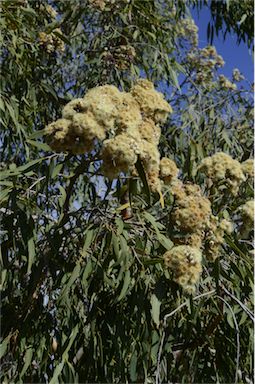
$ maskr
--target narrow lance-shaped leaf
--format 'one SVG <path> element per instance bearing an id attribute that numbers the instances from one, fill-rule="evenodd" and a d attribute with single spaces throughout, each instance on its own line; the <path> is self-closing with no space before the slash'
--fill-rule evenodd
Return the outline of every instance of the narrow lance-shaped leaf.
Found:
<path id="1" fill-rule="evenodd" d="M 158 327 L 160 323 L 160 309 L 161 303 L 155 294 L 154 293 L 151 297 L 151 313 L 153 321 L 155 322 Z"/>
<path id="2" fill-rule="evenodd" d="M 32 236 L 28 241 L 28 260 L 27 273 L 30 273 L 31 271 L 31 269 L 35 259 L 35 253 L 36 255 L 35 248 L 35 244 L 34 239 Z"/>
<path id="3" fill-rule="evenodd" d="M 21 380 L 23 376 L 24 376 L 28 369 L 31 363 L 33 355 L 33 351 L 32 347 L 30 347 L 26 350 L 24 358 L 24 365 L 20 374 L 20 378 Z"/>

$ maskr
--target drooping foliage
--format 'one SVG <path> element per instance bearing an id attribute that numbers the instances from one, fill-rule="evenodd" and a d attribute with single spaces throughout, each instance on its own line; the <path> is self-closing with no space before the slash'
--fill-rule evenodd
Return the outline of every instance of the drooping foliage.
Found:
<path id="1" fill-rule="evenodd" d="M 73 0 L 65 1 L 5 0 L 1 5 L 2 48 L 1 67 L 1 195 L 1 336 L 2 382 L 98 383 L 109 382 L 192 382 L 251 382 L 253 374 L 252 347 L 252 301 L 253 135 L 253 109 L 250 85 L 236 68 L 231 80 L 219 73 L 225 62 L 211 45 L 199 50 L 197 43 L 197 27 L 189 15 L 189 3 L 184 1 L 96 0 L 83 1 Z M 151 189 L 149 167 L 151 159 L 149 151 L 135 153 L 133 168 L 123 166 L 124 147 L 130 149 L 125 141 L 110 141 L 122 134 L 119 130 L 127 120 L 115 118 L 113 123 L 104 118 L 103 124 L 112 128 L 95 144 L 94 137 L 84 150 L 74 154 L 71 146 L 63 147 L 63 124 L 53 131 L 48 128 L 62 117 L 63 108 L 75 99 L 84 100 L 74 104 L 80 134 L 71 132 L 68 139 L 77 144 L 80 135 L 88 134 L 89 121 L 83 124 L 85 117 L 101 113 L 105 106 L 98 90 L 100 86 L 113 85 L 124 95 L 136 88 L 138 78 L 147 78 L 164 97 L 171 112 L 166 121 L 156 118 L 160 109 L 156 104 L 152 109 L 154 118 L 149 123 L 138 97 L 136 101 L 143 125 L 134 126 L 145 143 L 161 131 L 153 143 L 162 158 L 157 166 L 160 189 Z M 239 13 L 250 14 L 250 2 L 230 3 Z M 114 143 L 107 152 L 107 170 L 102 170 L 102 150 L 109 142 Z M 89 105 L 84 102 L 89 90 L 94 87 L 97 98 L 92 99 Z M 234 28 L 231 13 L 223 13 L 228 28 Z M 53 147 L 50 137 L 52 131 L 62 145 Z M 121 108 L 129 106 L 123 98 Z"/>
<path id="2" fill-rule="evenodd" d="M 250 0 L 239 2 L 235 0 L 224 0 L 220 1 L 214 0 L 206 0 L 200 1 L 194 0 L 190 0 L 190 4 L 193 4 L 199 12 L 205 5 L 209 8 L 211 13 L 211 19 L 207 26 L 207 38 L 212 42 L 215 36 L 222 34 L 225 40 L 227 35 L 235 33 L 238 45 L 242 42 L 246 43 L 249 48 L 253 47 L 254 25 L 253 21 L 254 15 L 254 3 Z"/>

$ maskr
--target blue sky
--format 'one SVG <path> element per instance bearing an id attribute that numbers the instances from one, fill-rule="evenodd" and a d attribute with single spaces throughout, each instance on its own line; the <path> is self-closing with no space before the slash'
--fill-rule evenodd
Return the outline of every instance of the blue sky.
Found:
<path id="1" fill-rule="evenodd" d="M 218 53 L 222 56 L 226 64 L 220 72 L 229 77 L 231 77 L 233 68 L 238 68 L 245 77 L 251 82 L 253 82 L 253 61 L 252 54 L 249 50 L 246 44 L 242 43 L 239 45 L 237 45 L 237 39 L 235 34 L 231 35 L 228 33 L 224 42 L 223 35 L 221 32 L 219 37 L 215 36 L 212 44 L 216 47 Z M 199 13 L 199 15 L 195 9 L 192 13 L 194 20 L 199 28 L 199 47 L 203 47 L 207 45 L 207 27 L 208 23 L 211 19 L 210 9 L 203 7 Z"/>

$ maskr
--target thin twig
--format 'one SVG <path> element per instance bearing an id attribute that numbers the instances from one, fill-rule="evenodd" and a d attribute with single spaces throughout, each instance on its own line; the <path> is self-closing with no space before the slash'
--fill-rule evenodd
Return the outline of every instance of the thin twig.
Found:
<path id="1" fill-rule="evenodd" d="M 38 179 L 30 186 L 29 187 L 26 191 L 26 192 L 28 195 L 29 197 L 29 192 L 31 191 L 34 186 L 46 178 L 46 176 L 44 176 Z"/>
<path id="2" fill-rule="evenodd" d="M 228 291 L 225 287 L 221 287 L 225 292 L 225 293 L 238 303 L 251 319 L 252 320 L 254 320 L 254 317 L 252 312 L 238 299 Z"/>
<path id="3" fill-rule="evenodd" d="M 159 384 L 160 382 L 160 366 L 161 358 L 165 336 L 165 329 L 163 332 L 163 333 L 160 344 L 160 346 L 157 359 L 157 363 L 156 380 L 156 384 Z M 186 301 L 174 310 L 168 314 L 164 316 L 163 329 L 164 329 L 166 328 L 167 324 L 167 319 L 173 315 L 177 312 L 182 308 L 189 304 L 189 300 L 186 300 Z M 216 293 L 216 290 L 211 290 L 211 291 L 204 293 L 194 297 L 193 300 L 194 301 L 203 297 Z"/>
<path id="4" fill-rule="evenodd" d="M 236 367 L 235 380 L 235 384 L 239 383 L 238 382 L 239 361 L 240 359 L 240 334 L 238 325 L 236 319 L 235 315 L 230 305 L 230 304 L 227 303 L 226 300 L 221 297 L 217 295 L 216 297 L 223 301 L 230 310 L 233 317 L 233 319 L 236 331 L 236 341 L 237 345 L 236 362 Z"/>

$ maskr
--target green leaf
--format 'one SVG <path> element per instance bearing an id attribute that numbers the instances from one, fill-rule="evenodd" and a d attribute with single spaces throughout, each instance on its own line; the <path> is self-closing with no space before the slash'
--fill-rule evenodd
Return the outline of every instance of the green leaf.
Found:
<path id="1" fill-rule="evenodd" d="M 174 71 L 170 65 L 168 67 L 170 79 L 171 79 L 174 86 L 180 91 L 181 91 L 179 83 L 178 78 L 175 71 Z"/>
<path id="2" fill-rule="evenodd" d="M 113 233 L 112 234 L 112 242 L 114 253 L 115 254 L 118 259 L 120 255 L 119 244 L 119 237 L 117 236 Z"/>
<path id="3" fill-rule="evenodd" d="M 227 321 L 231 328 L 235 329 L 234 321 L 233 319 L 233 315 L 230 310 L 229 312 L 228 310 L 227 315 Z"/>
<path id="4" fill-rule="evenodd" d="M 70 339 L 66 348 L 62 356 L 63 360 L 68 359 L 68 353 L 79 331 L 79 328 L 78 323 L 72 331 L 70 337 Z"/>
<path id="5" fill-rule="evenodd" d="M 31 170 L 36 165 L 44 160 L 46 158 L 42 158 L 40 159 L 36 159 L 29 162 L 23 165 L 24 166 L 17 167 L 15 172 L 18 174 L 19 173 L 23 173 L 25 171 L 27 172 Z"/>
<path id="6" fill-rule="evenodd" d="M 10 116 L 12 119 L 16 127 L 19 128 L 19 124 L 16 116 L 15 113 L 14 109 L 10 103 L 9 105 L 6 101 L 6 106 L 10 114 Z"/>
<path id="7" fill-rule="evenodd" d="M 50 384 L 59 384 L 58 378 L 62 371 L 65 363 L 63 360 L 59 365 L 55 368 L 53 376 L 49 383 Z"/>
<path id="8" fill-rule="evenodd" d="M 55 30 L 55 31 L 53 30 L 54 35 L 56 35 L 58 37 L 64 42 L 68 45 L 71 45 L 70 41 L 65 37 L 67 36 L 65 36 L 61 33 L 60 33 Z"/>
<path id="9" fill-rule="evenodd" d="M 146 220 L 147 222 L 148 220 L 153 227 L 158 234 L 159 232 L 159 230 L 164 228 L 164 226 L 158 222 L 157 222 L 155 217 L 153 216 L 148 212 L 144 212 L 144 217 Z"/>
<path id="10" fill-rule="evenodd" d="M 90 229 L 86 231 L 86 234 L 84 243 L 82 251 L 82 255 L 85 256 L 87 254 L 87 250 L 88 250 L 93 240 L 95 232 L 93 229 Z"/>
<path id="11" fill-rule="evenodd" d="M 134 351 L 134 352 L 131 357 L 129 370 L 130 372 L 130 376 L 131 382 L 136 382 L 137 380 L 137 351 Z"/>
<path id="12" fill-rule="evenodd" d="M 116 218 L 115 221 L 117 229 L 117 235 L 121 235 L 123 232 L 124 227 L 124 223 L 122 219 L 120 218 Z"/>
<path id="13" fill-rule="evenodd" d="M 139 30 L 135 30 L 133 34 L 133 39 L 136 40 L 140 32 Z"/>
<path id="14" fill-rule="evenodd" d="M 27 16 L 37 17 L 37 14 L 34 9 L 33 9 L 29 7 L 21 7 L 22 12 L 25 14 L 27 14 Z"/>
<path id="15" fill-rule="evenodd" d="M 150 189 L 148 184 L 146 175 L 144 169 L 144 168 L 141 161 L 139 157 L 135 165 L 138 173 L 143 183 L 144 188 L 147 198 L 147 202 L 150 206 L 151 204 L 151 198 Z"/>
<path id="16" fill-rule="evenodd" d="M 1 272 L 0 288 L 0 292 L 1 291 L 4 289 L 6 277 L 7 275 L 7 269 L 3 269 Z"/>
<path id="17" fill-rule="evenodd" d="M 8 178 L 8 177 L 17 176 L 21 175 L 21 174 L 30 172 L 36 165 L 46 159 L 45 157 L 43 158 L 41 158 L 34 160 L 31 161 L 26 164 L 22 165 L 24 166 L 16 167 L 16 165 L 14 164 L 10 164 L 9 168 L 10 169 L 2 172 L 0 172 L 0 179 L 2 180 Z M 12 170 L 11 166 L 14 165 L 15 165 L 15 166 Z"/>
<path id="18" fill-rule="evenodd" d="M 31 269 L 35 259 L 35 246 L 33 237 L 31 237 L 28 241 L 28 263 L 27 272 L 28 274 L 31 273 Z"/>
<path id="19" fill-rule="evenodd" d="M 248 317 L 246 313 L 244 312 L 243 311 L 239 324 L 238 325 L 240 326 L 246 322 Z"/>
<path id="20" fill-rule="evenodd" d="M 53 179 L 57 176 L 58 176 L 61 171 L 63 167 L 63 164 L 59 163 L 61 164 L 57 164 L 53 169 L 51 174 L 51 178 Z"/>
<path id="21" fill-rule="evenodd" d="M 246 20 L 247 16 L 247 14 L 243 14 L 238 24 L 239 24 L 239 26 Z"/>
<path id="22" fill-rule="evenodd" d="M 129 248 L 126 240 L 123 236 L 122 234 L 119 238 L 120 240 L 121 256 L 122 259 L 124 259 L 128 257 L 129 252 Z"/>
<path id="23" fill-rule="evenodd" d="M 22 379 L 22 378 L 25 374 L 31 363 L 33 355 L 33 351 L 32 347 L 30 347 L 26 350 L 24 359 L 25 363 L 20 374 L 20 379 Z"/>
<path id="24" fill-rule="evenodd" d="M 0 97 L 0 108 L 4 113 L 5 111 L 4 101 L 2 97 Z"/>
<path id="25" fill-rule="evenodd" d="M 31 140 L 29 139 L 25 140 L 31 145 L 39 149 L 39 150 L 48 151 L 52 151 L 50 147 L 45 143 L 40 142 Z"/>
<path id="26" fill-rule="evenodd" d="M 173 246 L 174 245 L 172 241 L 162 234 L 161 233 L 157 233 L 157 237 L 160 243 L 166 250 L 170 250 Z"/>
<path id="27" fill-rule="evenodd" d="M 158 331 L 154 330 L 153 330 L 151 334 L 151 357 L 153 364 L 156 364 L 157 360 L 157 356 L 159 344 L 159 336 Z"/>
<path id="28" fill-rule="evenodd" d="M 41 129 L 43 130 L 39 130 L 35 132 L 28 137 L 29 140 L 34 139 L 40 138 L 41 137 L 45 135 L 46 133 L 45 129 Z"/>
<path id="29" fill-rule="evenodd" d="M 11 335 L 8 335 L 2 342 L 0 345 L 0 359 L 4 356 L 7 350 L 8 345 L 10 341 Z"/>
<path id="30" fill-rule="evenodd" d="M 130 272 L 128 269 L 125 274 L 124 281 L 122 289 L 118 298 L 118 301 L 122 300 L 122 298 L 124 298 L 128 290 L 130 283 L 131 279 L 130 276 Z"/>
<path id="31" fill-rule="evenodd" d="M 69 290 L 76 280 L 79 277 L 81 268 L 80 264 L 77 264 L 74 269 L 68 282 L 64 288 L 61 295 L 60 296 L 59 300 L 61 300 L 68 294 Z"/>
<path id="32" fill-rule="evenodd" d="M 61 186 L 58 187 L 61 195 L 60 196 L 58 200 L 59 204 L 60 207 L 62 208 L 65 202 L 66 198 L 66 193 L 65 189 Z"/>
<path id="33" fill-rule="evenodd" d="M 1 205 L 4 201 L 8 200 L 9 195 L 12 190 L 12 188 L 6 188 L 0 192 L 0 203 Z"/>
<path id="34" fill-rule="evenodd" d="M 150 302 L 151 304 L 151 313 L 153 321 L 155 322 L 158 327 L 160 323 L 160 309 L 161 303 L 155 294 L 152 294 Z"/>
<path id="35" fill-rule="evenodd" d="M 5 180 L 7 181 L 0 181 L 0 185 L 2 186 L 13 187 L 13 182 L 9 181 Z"/>
<path id="36" fill-rule="evenodd" d="M 87 280 L 93 270 L 93 264 L 91 260 L 92 259 L 89 259 L 84 270 L 82 277 L 82 283 L 85 285 L 87 285 Z"/>

